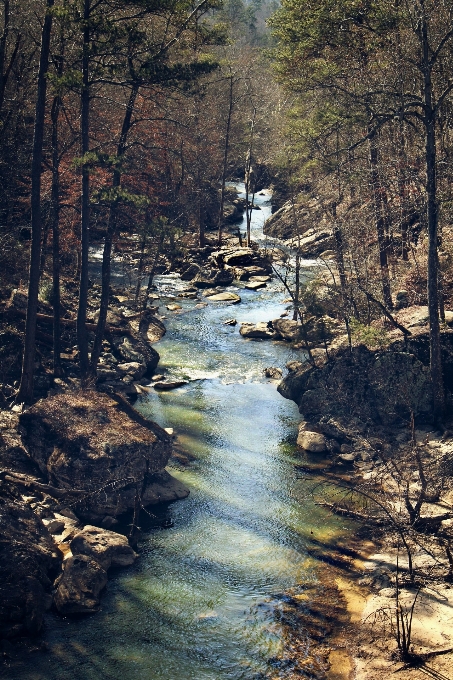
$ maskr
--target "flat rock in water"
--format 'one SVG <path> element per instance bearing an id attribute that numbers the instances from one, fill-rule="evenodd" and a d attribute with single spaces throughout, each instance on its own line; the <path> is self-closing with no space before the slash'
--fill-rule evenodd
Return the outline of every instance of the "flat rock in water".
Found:
<path id="1" fill-rule="evenodd" d="M 270 328 L 266 322 L 258 322 L 257 324 L 249 323 L 243 323 L 240 328 L 240 333 L 243 337 L 247 338 L 258 339 L 274 339 L 279 336 Z"/>
<path id="2" fill-rule="evenodd" d="M 163 391 L 170 390 L 177 388 L 186 384 L 189 382 L 181 379 L 180 381 L 158 381 L 153 384 L 154 389 Z"/>
<path id="3" fill-rule="evenodd" d="M 178 294 L 178 297 L 182 298 L 191 299 L 196 299 L 198 295 L 197 292 L 189 291 L 185 291 Z"/>
<path id="4" fill-rule="evenodd" d="M 251 290 L 257 290 L 266 287 L 266 283 L 264 282 L 254 281 L 250 281 L 244 285 L 245 288 Z"/>
<path id="5" fill-rule="evenodd" d="M 242 302 L 240 296 L 234 293 L 230 292 L 225 292 L 221 293 L 217 293 L 213 295 L 208 296 L 209 301 L 222 302 L 229 302 L 235 304 Z"/>
<path id="6" fill-rule="evenodd" d="M 166 305 L 166 308 L 170 311 L 178 311 L 182 309 L 182 308 L 179 304 L 173 303 Z"/>
<path id="7" fill-rule="evenodd" d="M 237 320 L 233 318 L 231 319 L 227 319 L 229 320 L 224 321 L 224 325 L 234 326 L 237 325 Z"/>
<path id="8" fill-rule="evenodd" d="M 249 282 L 260 282 L 265 283 L 271 280 L 271 276 L 265 275 L 261 275 L 263 276 L 250 276 Z"/>

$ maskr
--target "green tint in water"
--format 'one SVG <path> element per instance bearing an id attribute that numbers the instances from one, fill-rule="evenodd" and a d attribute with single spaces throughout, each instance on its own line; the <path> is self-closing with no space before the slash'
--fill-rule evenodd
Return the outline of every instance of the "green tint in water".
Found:
<path id="1" fill-rule="evenodd" d="M 312 547 L 329 546 L 344 532 L 344 521 L 329 515 L 315 505 L 311 493 L 311 482 L 297 477 L 295 441 L 299 416 L 296 405 L 281 398 L 273 384 L 263 381 L 262 368 L 272 365 L 282 366 L 295 355 L 284 343 L 250 342 L 240 337 L 237 329 L 222 325 L 225 319 L 235 314 L 239 320 L 267 320 L 281 314 L 284 294 L 275 284 L 261 294 L 241 290 L 243 302 L 235 308 L 210 305 L 198 310 L 193 303 L 184 303 L 185 314 L 172 316 L 167 336 L 158 345 L 163 369 L 172 374 L 184 374 L 194 379 L 188 386 L 170 393 L 153 393 L 137 405 L 141 411 L 164 426 L 176 427 L 179 441 L 193 462 L 170 470 L 192 490 L 189 498 L 157 511 L 155 525 L 143 536 L 138 563 L 113 575 L 98 615 L 77 620 L 66 620 L 50 615 L 46 637 L 51 653 L 34 657 L 32 668 L 27 664 L 6 676 L 23 680 L 246 680 L 275 677 L 271 662 L 282 650 L 282 630 L 271 608 L 258 605 L 298 583 L 316 583 L 319 564 L 309 556 Z M 160 526 L 164 516 L 172 518 L 174 527 L 164 531 Z M 170 285 L 169 277 L 160 277 L 161 290 Z"/>

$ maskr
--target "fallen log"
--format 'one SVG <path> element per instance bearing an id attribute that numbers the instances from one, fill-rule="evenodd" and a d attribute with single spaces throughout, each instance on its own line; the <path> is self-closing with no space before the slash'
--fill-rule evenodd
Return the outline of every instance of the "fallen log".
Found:
<path id="1" fill-rule="evenodd" d="M 114 335 L 122 335 L 133 336 L 132 332 L 128 327 L 121 328 L 110 326 L 106 326 L 106 331 Z M 19 317 L 25 319 L 27 315 L 25 311 L 10 307 L 9 309 L 4 310 L 3 314 L 11 318 Z M 52 316 L 40 313 L 37 313 L 37 321 L 51 325 L 53 325 L 54 320 Z M 76 329 L 77 321 L 73 319 L 60 319 L 60 325 Z M 95 332 L 97 328 L 97 324 L 89 322 L 87 322 L 86 325 L 87 330 Z"/>

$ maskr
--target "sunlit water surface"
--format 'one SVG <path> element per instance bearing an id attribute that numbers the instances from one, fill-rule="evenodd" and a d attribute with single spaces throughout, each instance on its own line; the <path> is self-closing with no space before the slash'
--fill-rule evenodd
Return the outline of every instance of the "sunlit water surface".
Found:
<path id="1" fill-rule="evenodd" d="M 344 522 L 329 515 L 313 502 L 313 479 L 302 477 L 295 467 L 300 459 L 294 445 L 300 416 L 295 404 L 280 397 L 274 384 L 263 378 L 263 367 L 284 365 L 289 359 L 301 357 L 284 343 L 244 340 L 237 327 L 223 325 L 227 318 L 253 322 L 275 318 L 284 311 L 286 294 L 275 281 L 263 291 L 239 291 L 243 301 L 235 306 L 211 303 L 198 308 L 199 301 L 182 301 L 182 313 L 167 313 L 167 336 L 157 345 L 163 372 L 191 380 L 186 386 L 172 392 L 153 392 L 138 403 L 138 408 L 163 426 L 176 428 L 178 443 L 189 455 L 189 465 L 174 463 L 170 471 L 190 488 L 190 498 L 160 509 L 143 536 L 136 565 L 112 574 L 99 614 L 70 621 L 50 613 L 44 637 L 50 648 L 47 654 L 36 653 L 29 662 L 5 676 L 27 680 L 204 680 L 273 678 L 273 665 L 282 649 L 282 632 L 271 608 L 258 605 L 298 583 L 316 583 L 322 566 L 307 555 L 313 541 L 328 548 L 345 531 Z M 269 195 L 256 197 L 262 211 L 253 211 L 253 234 L 259 238 L 264 218 L 270 214 Z M 155 281 L 161 293 L 171 296 L 187 286 L 176 277 L 161 276 Z M 163 518 L 173 519 L 174 527 L 165 530 L 161 527 Z M 161 312 L 170 298 L 163 296 Z"/>

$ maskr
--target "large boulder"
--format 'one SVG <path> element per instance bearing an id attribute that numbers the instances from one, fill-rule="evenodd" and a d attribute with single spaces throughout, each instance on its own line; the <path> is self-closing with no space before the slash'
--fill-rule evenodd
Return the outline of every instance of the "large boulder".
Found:
<path id="1" fill-rule="evenodd" d="M 107 515 L 114 517 L 134 508 L 137 484 L 145 488 L 149 476 L 165 467 L 171 453 L 171 437 L 159 426 L 143 418 L 128 405 L 120 406 L 117 401 L 104 394 L 90 390 L 61 393 L 38 402 L 22 415 L 20 421 L 25 430 L 24 439 L 32 457 L 49 483 L 58 488 L 68 490 L 68 496 L 74 499 L 77 513 L 95 523 Z"/>
<path id="2" fill-rule="evenodd" d="M 124 535 L 115 532 L 88 525 L 74 536 L 70 544 L 70 548 L 73 555 L 84 555 L 95 559 L 106 571 L 112 566 L 128 566 L 134 563 L 137 556 Z"/>
<path id="3" fill-rule="evenodd" d="M 157 351 L 152 347 L 145 340 L 140 337 L 126 336 L 114 336 L 112 339 L 114 354 L 121 363 L 136 362 L 145 366 L 145 370 L 144 374 L 148 377 L 152 376 L 158 364 L 160 357 Z"/>
<path id="4" fill-rule="evenodd" d="M 296 402 L 301 413 L 310 420 L 317 421 L 324 416 L 339 418 L 357 418 L 365 422 L 370 419 L 374 422 L 387 425 L 409 420 L 411 411 L 418 420 L 432 421 L 432 390 L 429 371 L 413 354 L 389 351 L 373 352 L 360 345 L 351 352 L 347 349 L 339 353 L 329 362 L 320 368 L 305 364 L 291 371 L 277 388 L 282 395 Z"/>
<path id="5" fill-rule="evenodd" d="M 57 581 L 54 597 L 54 602 L 57 609 L 63 615 L 92 613 L 98 611 L 100 603 L 100 595 L 108 581 L 106 570 L 92 557 L 81 554 L 68 558 L 64 563 L 64 571 Z"/>
<path id="6" fill-rule="evenodd" d="M 239 331 L 242 336 L 246 338 L 257 339 L 276 339 L 278 336 L 276 332 L 270 327 L 268 323 L 264 322 L 259 322 L 255 324 L 246 322 L 241 324 Z"/>
<path id="7" fill-rule="evenodd" d="M 300 323 L 296 321 L 283 318 L 280 318 L 272 320 L 272 326 L 276 333 L 280 336 L 285 340 L 291 342 L 297 342 L 301 340 L 302 336 L 302 327 Z"/>

